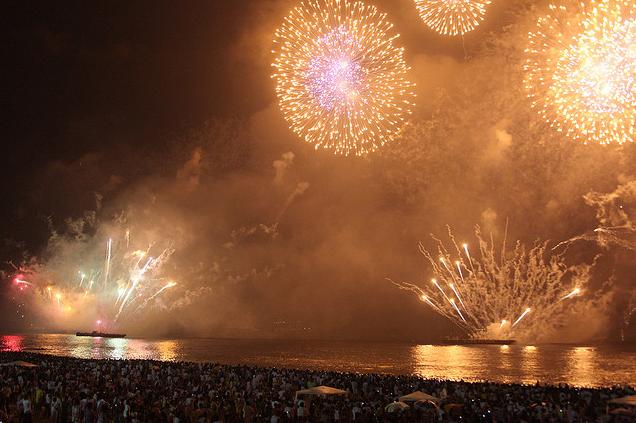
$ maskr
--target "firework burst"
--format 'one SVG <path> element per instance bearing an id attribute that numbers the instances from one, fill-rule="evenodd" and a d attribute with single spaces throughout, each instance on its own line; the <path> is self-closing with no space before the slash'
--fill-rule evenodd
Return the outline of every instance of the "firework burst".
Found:
<path id="1" fill-rule="evenodd" d="M 165 268 L 174 251 L 169 244 L 160 249 L 157 242 L 135 242 L 133 233 L 115 224 L 108 230 L 109 236 L 81 237 L 63 237 L 55 234 L 49 245 L 52 254 L 49 260 L 25 267 L 21 276 L 31 288 L 32 301 L 38 313 L 46 317 L 49 325 L 84 324 L 98 318 L 113 325 L 125 326 L 128 319 L 152 305 L 155 299 L 178 284 L 167 276 Z"/>
<path id="2" fill-rule="evenodd" d="M 307 0 L 291 11 L 275 34 L 275 43 L 273 68 L 280 108 L 293 131 L 316 148 L 325 148 L 344 155 L 364 155 L 375 150 L 398 136 L 412 110 L 414 98 L 414 84 L 407 79 L 409 69 L 404 59 L 404 49 L 395 45 L 396 35 L 391 34 L 393 27 L 377 9 L 358 1 L 330 0 Z"/>
<path id="3" fill-rule="evenodd" d="M 427 26 L 439 33 L 443 35 L 449 35 L 453 36 L 462 35 L 475 29 L 483 20 L 485 16 L 487 6 L 491 4 L 491 0 L 414 0 L 420 16 Z"/>
<path id="4" fill-rule="evenodd" d="M 538 19 L 536 30 L 530 33 L 525 68 L 525 85 L 534 107 L 549 124 L 572 139 L 585 143 L 591 142 L 603 144 L 633 142 L 636 111 L 636 3 L 628 0 L 595 0 L 587 3 L 571 2 L 558 6 L 550 5 L 550 13 Z"/>
<path id="5" fill-rule="evenodd" d="M 512 338 L 530 340 L 550 333 L 552 328 L 562 323 L 564 312 L 572 307 L 572 301 L 584 303 L 591 301 L 581 297 L 586 294 L 590 278 L 590 266 L 585 265 L 570 267 L 565 265 L 561 256 L 547 254 L 545 243 L 528 249 L 518 242 L 513 249 L 507 252 L 505 240 L 501 248 L 501 254 L 497 253 L 493 244 L 485 241 L 477 228 L 478 254 L 472 257 L 468 244 L 458 245 L 449 229 L 450 250 L 438 239 L 438 254 L 432 254 L 420 244 L 420 250 L 430 263 L 434 277 L 428 283 L 418 284 L 391 281 L 400 288 L 414 292 L 422 302 L 454 323 L 469 336 L 477 338 Z"/>

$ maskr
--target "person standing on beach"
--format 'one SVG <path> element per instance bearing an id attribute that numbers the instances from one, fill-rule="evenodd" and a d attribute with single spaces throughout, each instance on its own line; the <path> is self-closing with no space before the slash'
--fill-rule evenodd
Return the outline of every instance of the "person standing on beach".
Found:
<path id="1" fill-rule="evenodd" d="M 25 392 L 21 401 L 22 415 L 22 423 L 31 423 L 32 421 L 32 411 L 31 402 L 29 398 L 27 393 Z"/>
<path id="2" fill-rule="evenodd" d="M 60 397 L 56 395 L 55 397 L 54 395 L 51 405 L 51 422 L 55 423 L 59 423 L 61 420 L 60 412 L 61 414 L 62 403 Z"/>
<path id="3" fill-rule="evenodd" d="M 303 402 L 302 400 L 298 402 L 297 413 L 298 420 L 301 422 L 304 422 L 305 420 L 305 411 L 304 400 Z"/>
<path id="4" fill-rule="evenodd" d="M 106 421 L 106 414 L 108 410 L 109 405 L 108 404 L 103 397 L 99 397 L 101 398 L 97 401 L 97 423 L 105 423 Z"/>
<path id="5" fill-rule="evenodd" d="M 80 423 L 80 403 L 78 398 L 73 399 L 73 404 L 71 408 L 71 422 L 74 423 Z"/>

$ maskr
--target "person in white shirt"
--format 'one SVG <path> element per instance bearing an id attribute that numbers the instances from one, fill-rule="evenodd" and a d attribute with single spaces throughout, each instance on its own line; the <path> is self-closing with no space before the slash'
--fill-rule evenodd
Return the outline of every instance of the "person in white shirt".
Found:
<path id="1" fill-rule="evenodd" d="M 297 409 L 297 416 L 299 420 L 303 421 L 305 416 L 305 410 L 304 401 L 299 401 Z"/>
<path id="2" fill-rule="evenodd" d="M 32 419 L 32 413 L 31 402 L 29 398 L 25 396 L 22 400 L 21 402 L 21 406 L 23 414 L 22 421 L 24 423 L 31 423 Z"/>

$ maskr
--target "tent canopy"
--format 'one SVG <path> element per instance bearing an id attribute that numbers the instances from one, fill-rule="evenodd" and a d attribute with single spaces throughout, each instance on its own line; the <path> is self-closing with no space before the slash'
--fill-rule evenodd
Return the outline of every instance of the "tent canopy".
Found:
<path id="1" fill-rule="evenodd" d="M 0 366 L 10 366 L 25 367 L 29 368 L 38 367 L 38 365 L 29 362 L 23 361 L 12 361 L 14 362 L 10 362 L 0 363 Z"/>
<path id="2" fill-rule="evenodd" d="M 297 391 L 295 396 L 302 395 L 346 395 L 347 391 L 331 387 L 325 386 L 319 386 L 311 388 Z"/>
<path id="3" fill-rule="evenodd" d="M 611 400 L 608 403 L 625 405 L 636 406 L 636 395 L 631 395 L 633 396 L 628 396 Z"/>
<path id="4" fill-rule="evenodd" d="M 440 401 L 439 399 L 423 392 L 419 391 L 416 391 L 412 393 L 401 397 L 400 396 L 399 401 L 407 403 L 410 402 L 426 401 L 430 401 L 436 403 Z"/>

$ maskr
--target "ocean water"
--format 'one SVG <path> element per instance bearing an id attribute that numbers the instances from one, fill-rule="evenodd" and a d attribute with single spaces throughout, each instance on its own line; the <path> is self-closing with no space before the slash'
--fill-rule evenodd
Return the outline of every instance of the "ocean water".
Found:
<path id="1" fill-rule="evenodd" d="M 636 385 L 636 346 L 620 345 L 599 345 L 581 346 L 552 344 L 499 346 L 489 345 L 452 346 L 357 342 L 317 341 L 200 339 L 166 339 L 162 340 L 90 338 L 64 334 L 0 335 L 0 351 L 26 351 L 81 358 L 110 359 L 146 359 L 209 362 L 350 372 L 368 372 L 398 375 L 416 375 L 427 378 L 515 383 L 566 383 L 578 386 Z"/>

